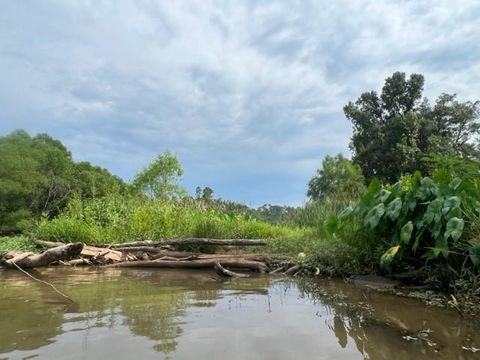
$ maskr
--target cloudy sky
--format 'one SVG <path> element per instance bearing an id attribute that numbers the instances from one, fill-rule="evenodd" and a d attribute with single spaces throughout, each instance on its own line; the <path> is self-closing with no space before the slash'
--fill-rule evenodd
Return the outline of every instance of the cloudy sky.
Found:
<path id="1" fill-rule="evenodd" d="M 0 136 L 20 127 L 32 133 L 46 132 L 63 141 L 72 151 L 76 160 L 86 160 L 104 167 L 128 180 L 156 154 L 167 149 L 176 152 L 185 170 L 183 183 L 192 193 L 197 185 L 213 187 L 217 196 L 256 205 L 266 203 L 301 204 L 305 198 L 306 184 L 326 154 L 349 153 L 348 144 L 352 128 L 341 112 L 343 105 L 357 98 L 362 91 L 381 88 L 384 78 L 395 71 L 418 72 L 426 76 L 425 96 L 433 98 L 443 92 L 458 93 L 461 100 L 480 99 L 480 0 L 449 1 L 406 0 L 400 1 L 177 1 L 69 1 L 5 0 L 0 3 Z"/>

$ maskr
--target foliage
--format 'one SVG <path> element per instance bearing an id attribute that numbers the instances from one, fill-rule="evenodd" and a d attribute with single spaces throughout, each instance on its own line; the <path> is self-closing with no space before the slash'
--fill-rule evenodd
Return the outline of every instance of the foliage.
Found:
<path id="1" fill-rule="evenodd" d="M 480 191 L 478 179 L 452 179 L 447 173 L 439 171 L 434 178 L 422 177 L 418 171 L 412 176 L 406 176 L 392 186 L 382 186 L 375 178 L 371 183 L 367 192 L 355 207 L 348 209 L 338 216 L 336 225 L 333 231 L 338 235 L 345 234 L 345 226 L 356 222 L 360 228 L 355 234 L 354 239 L 350 236 L 351 245 L 364 249 L 374 249 L 380 245 L 384 248 L 384 253 L 379 260 L 384 268 L 416 268 L 434 264 L 444 264 L 456 269 L 477 267 L 480 261 L 477 252 L 476 243 L 472 244 L 472 238 L 463 236 L 466 229 L 471 232 L 476 225 L 472 222 L 480 210 Z"/>
<path id="2" fill-rule="evenodd" d="M 213 200 L 213 196 L 214 190 L 209 187 L 205 187 L 202 189 L 201 187 L 197 187 L 196 190 L 196 199 L 199 200 L 203 200 L 207 202 L 209 202 Z"/>
<path id="3" fill-rule="evenodd" d="M 146 239 L 159 239 L 189 237 L 233 238 L 270 238 L 290 235 L 299 233 L 294 229 L 271 225 L 261 221 L 246 219 L 243 215 L 227 214 L 213 208 L 208 208 L 194 201 L 155 200 L 135 195 L 110 195 L 105 197 L 83 201 L 79 198 L 72 200 L 66 210 L 55 219 L 41 219 L 37 229 L 37 236 L 43 239 L 61 241 L 118 242 Z"/>
<path id="4" fill-rule="evenodd" d="M 353 198 L 358 198 L 365 190 L 364 180 L 360 167 L 354 164 L 340 153 L 334 157 L 327 155 L 322 163 L 322 167 L 318 169 L 316 175 L 309 182 L 307 195 L 313 200 L 320 200 L 332 195 L 337 194 Z"/>
<path id="5" fill-rule="evenodd" d="M 290 223 L 292 218 L 297 211 L 297 208 L 291 206 L 273 205 L 269 204 L 265 204 L 257 208 L 255 212 L 258 217 L 263 220 L 269 223 L 276 224 L 286 224 Z"/>
<path id="6" fill-rule="evenodd" d="M 369 182 L 374 176 L 385 182 L 395 182 L 402 174 L 412 173 L 416 170 L 428 171 L 430 169 L 425 159 L 437 154 L 463 158 L 479 158 L 479 148 L 474 142 L 480 133 L 480 126 L 478 122 L 480 102 L 458 102 L 455 95 L 442 94 L 432 108 L 427 99 L 421 102 L 424 83 L 424 76 L 413 73 L 407 81 L 405 73 L 397 72 L 386 80 L 380 96 L 374 91 L 363 93 L 355 103 L 349 102 L 344 108 L 345 116 L 353 123 L 353 133 L 350 146 L 354 152 L 353 161 L 361 167 L 364 175 Z"/>
<path id="7" fill-rule="evenodd" d="M 113 190 L 120 190 L 124 185 L 120 179 L 111 175 L 108 171 L 91 165 L 87 162 L 75 163 L 70 153 L 60 141 L 56 140 L 45 134 L 40 134 L 32 137 L 23 130 L 17 130 L 6 136 L 0 137 L 0 233 L 12 233 L 26 229 L 31 221 L 39 218 L 42 213 L 46 213 L 50 217 L 57 215 L 74 195 L 78 194 L 86 198 L 103 195 Z"/>
<path id="8" fill-rule="evenodd" d="M 34 251 L 36 247 L 32 240 L 25 236 L 15 236 L 11 237 L 0 237 L 0 255 L 9 251 Z"/>
<path id="9" fill-rule="evenodd" d="M 135 176 L 133 182 L 133 186 L 143 192 L 152 199 L 173 199 L 180 198 L 186 195 L 186 191 L 179 184 L 179 179 L 183 174 L 183 170 L 175 154 L 168 151 L 158 155 L 154 160 Z"/>

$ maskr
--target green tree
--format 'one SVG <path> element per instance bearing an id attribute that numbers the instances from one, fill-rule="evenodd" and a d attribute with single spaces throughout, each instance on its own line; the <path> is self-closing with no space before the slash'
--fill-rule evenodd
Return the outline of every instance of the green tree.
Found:
<path id="1" fill-rule="evenodd" d="M 158 199 L 165 199 L 180 198 L 186 195 L 186 191 L 179 183 L 179 179 L 183 174 L 183 170 L 175 154 L 167 151 L 158 155 L 154 160 L 135 176 L 133 182 L 133 186 L 143 192 L 151 198 Z"/>
<path id="2" fill-rule="evenodd" d="M 313 200 L 321 200 L 334 194 L 340 194 L 349 198 L 358 198 L 365 190 L 364 179 L 360 167 L 352 163 L 349 159 L 345 158 L 341 153 L 333 157 L 327 155 L 322 163 L 322 167 L 318 169 L 316 175 L 309 181 L 307 195 Z"/>
<path id="3" fill-rule="evenodd" d="M 104 193 L 106 188 L 113 189 L 115 184 L 120 186 L 124 184 L 119 178 L 112 176 L 109 172 L 85 163 L 76 164 L 72 159 L 71 154 L 62 143 L 46 134 L 39 134 L 32 137 L 23 130 L 17 130 L 0 138 L 0 233 L 13 233 L 22 230 L 33 220 L 39 218 L 42 213 L 50 217 L 54 216 L 61 211 L 76 193 L 87 198 Z M 95 182 L 103 184 L 103 191 L 88 192 L 84 189 L 91 189 L 91 178 L 83 176 L 87 169 L 102 178 Z"/>
<path id="4" fill-rule="evenodd" d="M 80 197 L 85 199 L 92 198 L 102 197 L 109 194 L 121 193 L 125 191 L 127 187 L 125 183 L 118 177 L 113 175 L 107 170 L 101 167 L 92 165 L 88 162 L 84 161 L 76 164 L 74 169 L 75 191 Z"/>
<path id="5" fill-rule="evenodd" d="M 209 187 L 205 187 L 202 192 L 202 199 L 206 201 L 211 201 L 213 200 L 213 196 L 214 190 Z"/>
<path id="6" fill-rule="evenodd" d="M 398 72 L 386 79 L 380 96 L 374 91 L 363 93 L 355 103 L 349 102 L 344 108 L 345 116 L 353 123 L 353 133 L 350 146 L 353 151 L 353 161 L 360 166 L 368 182 L 375 176 L 386 182 L 395 182 L 403 173 L 411 173 L 418 169 L 428 173 L 428 158 L 435 154 L 441 154 L 466 158 L 478 158 L 479 150 L 474 141 L 480 132 L 480 126 L 478 122 L 480 102 L 458 102 L 455 95 L 442 94 L 437 100 L 435 106 L 431 106 L 426 98 L 422 101 L 424 78 L 421 74 L 412 74 L 408 80 L 404 73 Z"/>

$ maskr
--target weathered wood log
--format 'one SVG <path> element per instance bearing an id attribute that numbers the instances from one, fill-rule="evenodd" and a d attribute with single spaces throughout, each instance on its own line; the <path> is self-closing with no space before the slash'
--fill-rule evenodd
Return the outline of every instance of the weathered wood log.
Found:
<path id="1" fill-rule="evenodd" d="M 242 274 L 234 272 L 230 270 L 224 268 L 221 264 L 217 262 L 214 267 L 218 274 L 223 276 L 236 278 L 237 277 L 243 277 L 241 278 L 249 277 L 249 275 L 247 274 Z"/>
<path id="2" fill-rule="evenodd" d="M 75 259 L 67 261 L 61 261 L 62 266 L 63 265 L 70 266 L 87 265 L 91 265 L 91 263 L 88 259 L 82 258 L 78 259 Z"/>
<path id="3" fill-rule="evenodd" d="M 46 241 L 44 240 L 33 239 L 34 243 L 38 244 L 37 245 L 49 248 L 53 248 L 65 245 L 65 243 L 59 242 Z"/>
<path id="4" fill-rule="evenodd" d="M 163 268 L 180 268 L 199 269 L 214 268 L 215 264 L 218 263 L 225 267 L 243 269 L 247 269 L 263 273 L 268 272 L 268 268 L 265 264 L 261 262 L 237 259 L 236 260 L 224 259 L 213 259 L 185 261 L 166 261 L 158 259 L 160 260 L 146 261 L 124 262 L 108 265 L 105 267 L 140 267 Z"/>
<path id="5" fill-rule="evenodd" d="M 280 267 L 279 267 L 276 269 L 270 272 L 270 274 L 275 274 L 283 271 L 285 267 L 286 266 L 282 266 Z"/>
<path id="6" fill-rule="evenodd" d="M 115 248 L 137 247 L 142 246 L 152 247 L 171 246 L 194 245 L 204 245 L 227 246 L 263 246 L 267 245 L 267 240 L 263 239 L 222 239 L 200 238 L 184 238 L 180 239 L 172 239 L 156 241 L 151 240 L 137 241 L 118 244 L 96 244 L 93 246 Z"/>
<path id="7" fill-rule="evenodd" d="M 151 256 L 152 260 L 157 259 L 167 256 L 167 257 L 184 258 L 191 257 L 195 257 L 199 259 L 242 259 L 256 261 L 264 262 L 271 257 L 270 255 L 256 254 L 229 254 L 231 253 L 216 254 L 218 253 L 212 254 L 196 253 L 192 252 L 172 251 L 164 250 L 155 255 Z"/>
<path id="8" fill-rule="evenodd" d="M 118 251 L 127 252 L 140 252 L 157 254 L 166 251 L 170 251 L 168 250 L 163 249 L 160 247 L 146 246 L 126 246 L 116 247 L 115 245 L 114 249 Z"/>
<path id="9" fill-rule="evenodd" d="M 287 270 L 286 270 L 284 274 L 287 275 L 293 275 L 300 269 L 300 265 L 296 265 L 291 267 Z"/>
<path id="10" fill-rule="evenodd" d="M 32 268 L 46 266 L 50 265 L 50 264 L 61 260 L 64 261 L 78 256 L 81 252 L 83 248 L 83 243 L 72 243 L 53 248 L 47 250 L 41 254 L 35 255 L 30 254 L 27 256 L 19 259 L 15 257 L 4 262 L 5 267 L 14 268 L 15 266 L 14 264 L 21 268 Z"/>
<path id="11" fill-rule="evenodd" d="M 167 250 L 163 250 L 158 253 L 159 254 L 154 255 L 150 255 L 153 260 L 161 258 L 166 256 L 171 257 L 179 258 L 183 258 L 191 256 L 197 256 L 202 254 L 192 252 L 174 251 Z"/>
<path id="12" fill-rule="evenodd" d="M 82 250 L 81 255 L 88 256 L 96 258 L 103 258 L 107 260 L 117 261 L 121 261 L 122 259 L 122 252 L 116 250 L 105 248 L 101 248 L 92 246 L 84 245 L 83 249 Z"/>

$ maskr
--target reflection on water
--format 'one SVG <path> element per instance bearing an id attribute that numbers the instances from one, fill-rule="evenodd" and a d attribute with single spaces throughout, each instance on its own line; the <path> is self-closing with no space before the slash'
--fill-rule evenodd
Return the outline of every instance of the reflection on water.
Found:
<path id="1" fill-rule="evenodd" d="M 72 305 L 45 286 L 34 282 L 17 271 L 0 271 L 0 358 L 20 359 L 34 357 L 43 359 L 102 359 L 106 358 L 127 359 L 204 359 L 295 359 L 299 358 L 332 359 L 424 359 L 428 358 L 451 359 L 474 359 L 480 356 L 461 348 L 480 347 L 480 330 L 478 326 L 461 318 L 455 313 L 446 309 L 426 307 L 417 301 L 383 294 L 337 281 L 295 281 L 285 278 L 263 277 L 229 280 L 221 279 L 211 272 L 132 269 L 50 268 L 34 274 L 53 283 L 76 301 Z"/>

